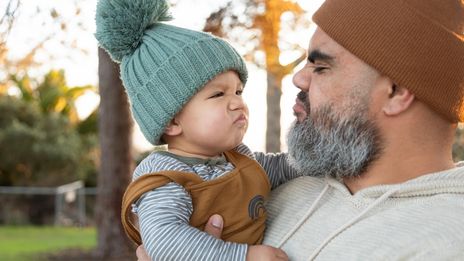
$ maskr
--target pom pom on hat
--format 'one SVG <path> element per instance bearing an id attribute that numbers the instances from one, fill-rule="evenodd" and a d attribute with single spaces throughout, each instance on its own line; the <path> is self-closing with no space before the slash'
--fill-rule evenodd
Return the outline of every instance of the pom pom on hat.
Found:
<path id="1" fill-rule="evenodd" d="M 100 44 L 110 55 L 113 60 L 120 63 L 124 56 L 128 55 L 133 53 L 135 49 L 139 46 L 146 29 L 159 22 L 168 21 L 172 19 L 168 11 L 169 7 L 165 0 L 101 0 L 97 3 L 96 18 L 96 37 Z"/>

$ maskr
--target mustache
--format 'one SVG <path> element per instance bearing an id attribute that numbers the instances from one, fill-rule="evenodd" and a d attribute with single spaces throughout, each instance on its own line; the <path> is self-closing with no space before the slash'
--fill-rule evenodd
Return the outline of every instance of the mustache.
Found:
<path id="1" fill-rule="evenodd" d="M 307 101 L 308 94 L 306 92 L 300 91 L 297 95 L 297 99 L 304 103 L 305 102 Z"/>
<path id="2" fill-rule="evenodd" d="M 310 110 L 310 103 L 308 97 L 308 93 L 303 91 L 300 91 L 297 95 L 297 100 L 299 100 L 303 105 L 306 112 L 309 116 Z"/>

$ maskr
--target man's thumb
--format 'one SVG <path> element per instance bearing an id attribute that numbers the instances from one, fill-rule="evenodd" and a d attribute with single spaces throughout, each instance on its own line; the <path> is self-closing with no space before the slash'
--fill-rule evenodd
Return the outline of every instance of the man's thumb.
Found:
<path id="1" fill-rule="evenodd" d="M 205 226 L 205 232 L 219 239 L 221 238 L 223 227 L 223 220 L 221 216 L 217 214 L 213 214 L 209 219 L 206 225 Z"/>

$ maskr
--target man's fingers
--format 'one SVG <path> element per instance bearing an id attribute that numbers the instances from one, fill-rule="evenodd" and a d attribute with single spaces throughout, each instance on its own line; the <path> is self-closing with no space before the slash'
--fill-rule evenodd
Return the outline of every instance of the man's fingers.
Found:
<path id="1" fill-rule="evenodd" d="M 141 245 L 137 247 L 136 252 L 137 260 L 140 261 L 150 261 L 150 258 L 147 253 L 143 246 L 144 245 Z"/>
<path id="2" fill-rule="evenodd" d="M 222 234 L 223 224 L 223 220 L 221 216 L 216 214 L 210 217 L 205 227 L 204 231 L 209 234 L 215 237 L 216 238 L 220 239 Z"/>
<path id="3" fill-rule="evenodd" d="M 282 260 L 289 260 L 288 256 L 287 255 L 283 250 L 279 249 L 278 256 L 279 259 Z"/>

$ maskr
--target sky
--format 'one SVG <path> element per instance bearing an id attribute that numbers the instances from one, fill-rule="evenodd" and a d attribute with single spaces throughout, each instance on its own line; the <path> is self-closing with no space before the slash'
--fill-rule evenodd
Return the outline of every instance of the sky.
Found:
<path id="1" fill-rule="evenodd" d="M 53 32 L 58 32 L 44 47 L 44 51 L 37 54 L 38 60 L 43 63 L 40 70 L 32 72 L 32 74 L 42 75 L 50 69 L 65 69 L 68 86 L 78 86 L 90 84 L 97 85 L 98 81 L 97 70 L 98 66 L 97 43 L 94 37 L 95 27 L 94 21 L 96 0 L 22 0 L 19 15 L 12 31 L 8 37 L 7 47 L 11 50 L 9 54 L 12 58 L 19 57 L 35 46 Z M 252 64 L 247 64 L 249 72 L 249 78 L 243 96 L 250 109 L 250 122 L 248 131 L 243 141 L 254 151 L 265 151 L 266 95 L 266 73 Z M 176 5 L 170 10 L 174 18 L 171 24 L 200 31 L 207 16 L 225 4 L 227 0 L 171 0 Z M 291 81 L 291 75 L 283 79 L 283 94 L 281 102 L 282 150 L 286 150 L 285 136 L 290 125 L 294 119 L 292 109 L 297 92 Z M 99 97 L 89 92 L 77 100 L 79 115 L 84 118 L 98 105 Z M 298 44 L 302 48 L 306 49 L 314 27 L 296 32 L 286 32 L 285 39 L 289 42 Z M 299 5 L 307 12 L 307 19 L 310 19 L 311 15 L 324 0 L 298 0 Z M 153 147 L 142 136 L 135 124 L 134 144 L 139 151 L 148 150 Z M 67 24 L 67 33 L 62 33 L 58 29 L 61 25 L 51 18 L 49 10 L 54 8 L 57 12 L 61 21 Z M 279 58 L 284 65 L 295 57 L 295 53 L 286 53 Z M 0 1 L 0 10 L 6 10 L 6 1 Z M 76 2 L 80 13 L 76 16 Z M 71 48 L 63 48 L 63 43 Z M 235 46 L 239 51 L 241 46 Z"/>

